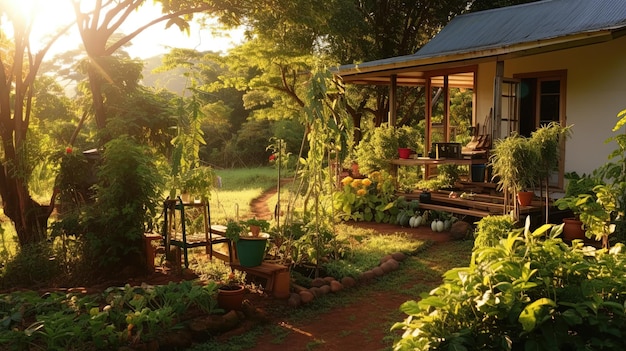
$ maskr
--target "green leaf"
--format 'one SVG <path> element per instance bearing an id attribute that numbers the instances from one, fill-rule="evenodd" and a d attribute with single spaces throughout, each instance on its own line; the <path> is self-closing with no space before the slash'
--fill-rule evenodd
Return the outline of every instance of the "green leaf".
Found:
<path id="1" fill-rule="evenodd" d="M 518 318 L 518 321 L 522 324 L 524 331 L 529 332 L 533 330 L 536 326 L 544 306 L 556 307 L 556 303 L 552 300 L 548 298 L 540 298 L 525 307 Z"/>
<path id="2" fill-rule="evenodd" d="M 413 300 L 412 300 L 404 302 L 400 307 L 400 310 L 408 315 L 416 315 L 422 312 L 422 310 L 417 302 Z"/>

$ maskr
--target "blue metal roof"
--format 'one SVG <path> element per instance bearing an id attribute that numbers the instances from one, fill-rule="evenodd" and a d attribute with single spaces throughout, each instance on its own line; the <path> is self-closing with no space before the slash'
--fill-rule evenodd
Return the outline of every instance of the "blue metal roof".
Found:
<path id="1" fill-rule="evenodd" d="M 570 35 L 620 28 L 626 26 L 626 1 L 622 0 L 546 0 L 537 2 L 461 15 L 456 17 L 436 36 L 414 55 L 418 57 L 430 57 L 456 53 L 490 49 L 562 37 Z"/>
<path id="2" fill-rule="evenodd" d="M 520 52 L 530 49 L 549 51 L 557 44 L 569 43 L 573 46 L 591 44 L 587 39 L 595 36 L 605 38 L 597 40 L 608 40 L 615 37 L 615 32 L 619 31 L 621 36 L 626 28 L 626 0 L 546 0 L 536 2 L 461 15 L 454 18 L 430 41 L 414 54 L 395 57 L 361 63 L 340 66 L 336 72 L 351 81 L 353 75 L 355 81 L 365 74 L 371 76 L 377 72 L 381 73 L 380 77 L 388 76 L 392 72 L 409 68 L 448 62 L 467 60 Z M 372 78 L 371 83 L 383 82 Z"/>

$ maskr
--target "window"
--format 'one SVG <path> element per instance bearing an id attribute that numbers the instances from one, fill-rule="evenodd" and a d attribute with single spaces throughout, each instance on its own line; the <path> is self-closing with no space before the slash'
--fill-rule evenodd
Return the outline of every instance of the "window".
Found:
<path id="1" fill-rule="evenodd" d="M 566 81 L 566 70 L 514 75 L 520 80 L 519 115 L 519 134 L 526 136 L 530 136 L 532 132 L 541 126 L 553 122 L 557 122 L 562 125 L 566 125 L 565 113 Z M 560 164 L 557 171 L 550 177 L 550 186 L 563 187 L 563 175 L 564 169 L 563 164 Z M 562 156 L 564 152 L 564 142 L 561 147 Z"/>

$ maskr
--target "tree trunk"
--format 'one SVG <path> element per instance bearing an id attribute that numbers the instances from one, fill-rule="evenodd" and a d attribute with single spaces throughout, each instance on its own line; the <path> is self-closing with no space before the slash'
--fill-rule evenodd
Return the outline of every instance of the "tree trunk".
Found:
<path id="1" fill-rule="evenodd" d="M 92 94 L 92 98 L 94 113 L 96 124 L 99 130 L 105 129 L 106 125 L 106 113 L 103 98 L 102 92 L 102 88 L 103 80 L 96 66 L 97 62 L 93 61 L 89 66 L 87 71 L 89 79 L 90 90 Z"/>
<path id="2" fill-rule="evenodd" d="M 20 247 L 38 243 L 46 240 L 47 222 L 51 212 L 49 206 L 43 206 L 33 200 L 30 196 L 27 186 L 24 185 L 22 181 L 12 176 L 5 166 L 1 166 L 0 181 L 2 184 L 0 187 L 2 198 L 4 211 L 14 224 Z"/>

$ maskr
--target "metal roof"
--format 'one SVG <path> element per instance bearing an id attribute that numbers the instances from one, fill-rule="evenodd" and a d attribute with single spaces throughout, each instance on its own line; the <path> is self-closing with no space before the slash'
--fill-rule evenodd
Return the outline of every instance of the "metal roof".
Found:
<path id="1" fill-rule="evenodd" d="M 341 66 L 337 73 L 349 82 L 371 84 L 388 84 L 390 74 L 398 74 L 398 84 L 420 84 L 422 73 L 426 69 L 457 67 L 499 57 L 510 57 L 550 51 L 609 40 L 621 34 L 626 26 L 626 0 L 545 0 L 536 2 L 461 15 L 454 18 L 429 42 L 414 54 L 367 62 L 359 64 Z"/>

